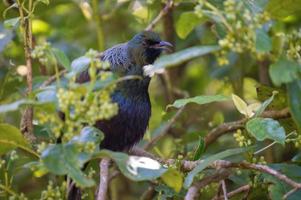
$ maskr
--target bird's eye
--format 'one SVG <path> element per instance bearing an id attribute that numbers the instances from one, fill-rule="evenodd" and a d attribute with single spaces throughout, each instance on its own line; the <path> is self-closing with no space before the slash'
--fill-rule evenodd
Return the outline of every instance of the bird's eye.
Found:
<path id="1" fill-rule="evenodd" d="M 143 42 L 145 42 L 147 46 L 151 46 L 156 44 L 159 42 L 152 40 L 146 40 Z"/>

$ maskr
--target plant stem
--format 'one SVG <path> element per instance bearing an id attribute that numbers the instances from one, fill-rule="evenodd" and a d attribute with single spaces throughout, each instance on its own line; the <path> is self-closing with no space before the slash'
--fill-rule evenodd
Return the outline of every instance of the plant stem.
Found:
<path id="1" fill-rule="evenodd" d="M 102 25 L 102 21 L 101 17 L 98 12 L 98 2 L 99 4 L 98 0 L 93 0 L 92 2 L 93 14 L 96 26 L 97 35 L 98 47 L 99 49 L 97 50 L 103 51 L 105 49 L 104 40 L 104 34 Z"/>
<path id="2" fill-rule="evenodd" d="M 30 95 L 32 92 L 32 59 L 31 55 L 32 45 L 32 29 L 31 14 L 29 14 L 26 17 L 23 8 L 23 4 L 21 4 L 20 0 L 17 0 L 18 8 L 21 21 L 21 26 L 23 30 L 24 49 L 27 69 L 27 95 Z M 33 134 L 33 126 L 32 122 L 33 118 L 33 107 L 29 105 L 25 111 L 22 117 L 21 124 L 21 130 L 29 141 L 33 143 L 36 139 L 34 135 Z M 30 13 L 33 7 L 33 1 L 29 0 L 28 4 L 28 8 L 29 12 Z"/>

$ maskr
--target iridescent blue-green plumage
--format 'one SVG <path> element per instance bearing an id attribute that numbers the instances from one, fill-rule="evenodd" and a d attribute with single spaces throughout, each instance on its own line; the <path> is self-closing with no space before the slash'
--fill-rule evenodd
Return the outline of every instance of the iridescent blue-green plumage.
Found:
<path id="1" fill-rule="evenodd" d="M 115 151 L 119 151 L 128 150 L 142 138 L 147 128 L 151 112 L 151 105 L 148 92 L 150 77 L 143 75 L 143 67 L 146 65 L 151 64 L 158 58 L 164 48 L 165 49 L 172 45 L 159 39 L 161 38 L 156 33 L 145 31 L 134 36 L 129 42 L 117 45 L 105 51 L 104 52 L 101 59 L 110 63 L 112 71 L 122 76 L 133 75 L 138 75 L 142 77 L 142 79 L 135 79 L 123 81 L 118 84 L 114 92 L 111 96 L 113 101 L 118 103 L 119 109 L 118 114 L 109 120 L 102 120 L 96 122 L 95 126 L 104 132 L 106 138 L 101 142 L 101 147 Z M 89 77 L 87 72 L 80 74 L 78 81 L 83 82 L 89 81 Z"/>

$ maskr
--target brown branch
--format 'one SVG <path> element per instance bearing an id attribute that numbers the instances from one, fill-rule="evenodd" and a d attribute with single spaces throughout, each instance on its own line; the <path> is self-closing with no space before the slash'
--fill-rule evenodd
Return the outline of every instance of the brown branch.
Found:
<path id="1" fill-rule="evenodd" d="M 130 155 L 140 156 L 142 157 L 146 157 L 156 160 L 160 162 L 163 162 L 163 160 L 157 157 L 151 153 L 148 152 L 141 148 L 137 147 L 133 147 L 129 152 Z"/>
<path id="2" fill-rule="evenodd" d="M 228 198 L 226 186 L 225 180 L 222 180 L 221 183 L 224 196 L 224 200 L 228 200 Z"/>
<path id="3" fill-rule="evenodd" d="M 286 193 L 283 197 L 284 200 L 285 200 L 292 194 L 298 190 L 300 188 L 293 188 L 293 189 Z"/>
<path id="4" fill-rule="evenodd" d="M 170 129 L 172 125 L 180 115 L 183 111 L 185 107 L 183 107 L 179 109 L 176 113 L 167 123 L 167 125 L 166 123 L 163 129 L 162 127 L 162 129 L 159 134 L 158 134 L 149 141 L 144 147 L 145 150 L 149 150 L 150 148 L 154 146 L 155 143 L 167 134 Z"/>
<path id="5" fill-rule="evenodd" d="M 156 25 L 168 12 L 173 6 L 174 2 L 173 4 L 173 0 L 168 0 L 165 6 L 160 12 L 155 19 L 153 19 L 149 25 L 144 29 L 147 31 L 151 31 Z"/>
<path id="6" fill-rule="evenodd" d="M 45 81 L 41 84 L 40 88 L 43 88 L 50 85 L 51 84 L 55 81 L 57 77 L 60 77 L 64 75 L 67 71 L 66 69 L 63 70 L 58 73 L 58 75 L 54 75 L 50 77 Z"/>
<path id="7" fill-rule="evenodd" d="M 140 199 L 143 200 L 149 200 L 154 199 L 154 197 L 156 194 L 155 190 L 153 185 L 151 185 L 142 195 Z"/>
<path id="8" fill-rule="evenodd" d="M 22 5 L 19 0 L 17 2 L 20 17 L 21 25 L 23 32 L 24 47 L 26 63 L 27 71 L 26 80 L 27 78 L 27 95 L 30 95 L 32 92 L 32 86 L 33 88 L 32 79 L 32 59 L 31 55 L 32 47 L 32 30 L 31 17 L 29 13 L 26 17 L 22 6 Z M 28 106 L 22 115 L 20 127 L 21 131 L 24 135 L 26 139 L 33 143 L 35 142 L 36 138 L 33 133 L 33 123 L 32 125 L 33 117 L 33 108 L 32 106 Z M 28 5 L 28 10 L 32 12 L 32 0 L 29 0 Z"/>
<path id="9" fill-rule="evenodd" d="M 100 181 L 99 185 L 98 192 L 96 200 L 106 200 L 107 190 L 108 190 L 109 176 L 109 171 L 110 159 L 108 158 L 103 158 L 100 162 Z"/>
<path id="10" fill-rule="evenodd" d="M 237 194 L 247 191 L 249 191 L 251 187 L 250 185 L 246 185 L 242 186 L 228 193 L 227 192 L 227 197 L 230 198 L 236 195 Z M 220 197 L 216 197 L 211 200 L 223 200 L 224 198 L 224 196 Z"/>
<path id="11" fill-rule="evenodd" d="M 234 168 L 247 169 L 258 171 L 269 174 L 291 186 L 293 189 L 285 195 L 284 194 L 284 198 L 286 198 L 293 193 L 300 189 L 301 189 L 301 183 L 299 183 L 291 179 L 285 175 L 265 165 L 249 163 L 245 162 L 237 163 L 233 163 L 229 161 L 222 160 L 218 160 L 213 163 L 210 167 L 218 169 L 230 168 Z M 191 169 L 196 166 L 199 161 L 186 161 L 182 161 L 182 167 L 187 162 L 186 165 L 187 166 Z M 196 187 L 194 183 L 194 187 L 190 188 L 189 190 L 191 189 L 189 196 L 190 197 L 196 195 L 197 189 L 199 189 L 202 187 Z M 197 186 L 199 186 L 199 182 Z M 189 198 L 192 199 L 194 198 Z"/>
<path id="12" fill-rule="evenodd" d="M 226 178 L 231 174 L 230 171 L 222 169 L 220 169 L 214 174 L 206 177 L 201 180 L 194 183 L 188 190 L 188 191 L 185 196 L 185 200 L 193 200 L 197 198 L 199 194 L 199 190 L 207 185 L 212 183 L 213 182 L 217 182 Z"/>
<path id="13" fill-rule="evenodd" d="M 247 119 L 240 119 L 242 120 L 235 121 L 222 124 L 209 132 L 205 138 L 205 142 L 206 146 L 210 145 L 212 143 L 217 140 L 220 136 L 224 135 L 224 134 L 232 132 L 238 129 L 244 128 L 244 125 L 247 121 Z M 290 117 L 289 109 L 287 108 L 284 109 L 279 111 L 272 110 L 270 111 L 266 111 L 262 113 L 261 117 L 277 119 Z"/>

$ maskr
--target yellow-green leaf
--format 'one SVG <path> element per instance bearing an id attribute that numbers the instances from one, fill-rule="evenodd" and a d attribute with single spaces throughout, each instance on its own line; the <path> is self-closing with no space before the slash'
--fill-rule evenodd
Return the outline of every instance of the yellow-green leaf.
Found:
<path id="1" fill-rule="evenodd" d="M 175 169 L 170 168 L 167 172 L 164 173 L 161 177 L 164 183 L 168 186 L 172 188 L 177 192 L 180 192 L 181 189 L 183 184 L 183 176 L 180 172 Z"/>
<path id="2" fill-rule="evenodd" d="M 29 145 L 25 138 L 23 136 L 19 129 L 11 125 L 7 124 L 0 124 L 0 155 L 7 153 L 9 151 L 21 146 L 29 147 Z"/>
<path id="3" fill-rule="evenodd" d="M 178 36 L 182 39 L 185 39 L 192 30 L 198 25 L 199 25 L 205 21 L 205 17 L 203 18 L 198 17 L 194 12 L 185 12 L 183 13 L 182 13 L 176 23 L 176 32 Z"/>
<path id="4" fill-rule="evenodd" d="M 241 98 L 234 94 L 232 94 L 232 100 L 237 110 L 242 114 L 246 116 L 248 116 L 249 112 L 248 114 L 248 106 L 245 101 L 241 99 Z"/>

